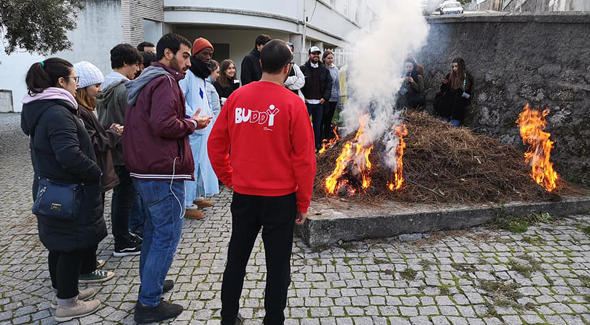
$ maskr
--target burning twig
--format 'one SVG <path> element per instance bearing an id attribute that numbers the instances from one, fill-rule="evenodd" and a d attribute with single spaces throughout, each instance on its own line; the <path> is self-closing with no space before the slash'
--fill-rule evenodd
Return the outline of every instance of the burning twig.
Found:
<path id="1" fill-rule="evenodd" d="M 321 155 L 325 152 L 327 148 L 332 148 L 339 139 L 338 133 L 337 132 L 338 126 L 335 126 L 333 130 L 334 135 L 335 137 L 329 140 L 325 139 L 322 140 L 322 147 L 319 151 L 319 155 Z"/>
<path id="2" fill-rule="evenodd" d="M 403 160 L 402 160 L 404 149 L 406 146 L 403 136 L 407 136 L 408 132 L 406 125 L 402 124 L 401 126 L 396 126 L 394 130 L 395 130 L 395 134 L 398 139 L 398 142 L 395 155 L 396 155 L 396 166 L 393 171 L 393 179 L 388 183 L 388 187 L 390 191 L 399 190 L 402 186 L 404 180 L 403 177 Z"/>

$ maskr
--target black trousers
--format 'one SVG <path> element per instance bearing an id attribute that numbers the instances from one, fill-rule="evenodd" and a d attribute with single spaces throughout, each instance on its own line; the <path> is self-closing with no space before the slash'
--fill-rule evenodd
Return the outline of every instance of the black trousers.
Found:
<path id="1" fill-rule="evenodd" d="M 125 166 L 114 166 L 115 171 L 119 179 L 119 183 L 113 190 L 111 206 L 111 212 L 112 232 L 115 243 L 115 249 L 121 249 L 127 247 L 131 241 L 129 233 L 129 223 L 131 210 L 136 198 L 136 191 L 129 173 Z"/>
<path id="2" fill-rule="evenodd" d="M 78 278 L 80 274 L 83 259 L 87 256 L 96 252 L 96 247 L 91 247 L 91 248 L 69 252 L 49 251 L 48 259 L 49 271 L 53 288 L 57 289 L 57 297 L 61 299 L 66 299 L 74 297 L 78 295 Z"/>
<path id="3" fill-rule="evenodd" d="M 278 197 L 269 197 L 245 195 L 234 192 L 231 205 L 232 219 L 232 233 L 229 245 L 228 259 L 223 278 L 221 293 L 222 308 L 221 312 L 222 320 L 221 325 L 234 324 L 238 313 L 239 303 L 248 261 L 256 239 L 261 228 L 265 252 L 267 274 L 265 296 L 265 307 L 266 315 L 263 323 L 270 325 L 283 324 L 285 319 L 284 315 L 287 299 L 287 293 L 290 282 L 290 264 L 292 249 L 294 225 L 296 214 L 296 193 Z"/>
<path id="4" fill-rule="evenodd" d="M 322 139 L 330 139 L 334 138 L 333 131 L 331 126 L 332 122 L 335 112 L 337 104 L 337 102 L 333 102 L 332 101 L 325 103 L 324 114 L 322 121 L 323 126 L 322 129 L 323 134 L 322 135 Z"/>

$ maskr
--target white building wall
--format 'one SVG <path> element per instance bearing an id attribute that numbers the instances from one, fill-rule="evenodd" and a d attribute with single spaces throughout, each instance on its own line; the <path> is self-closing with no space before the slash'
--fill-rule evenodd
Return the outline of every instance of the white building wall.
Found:
<path id="1" fill-rule="evenodd" d="M 91 0 L 86 3 L 86 9 L 79 13 L 76 29 L 68 34 L 68 39 L 73 42 L 72 50 L 60 52 L 46 57 L 21 51 L 7 56 L 4 51 L 4 45 L 0 43 L 0 89 L 12 90 L 14 110 L 19 113 L 22 109 L 21 101 L 26 93 L 25 75 L 32 63 L 51 57 L 61 57 L 73 63 L 84 60 L 94 64 L 105 74 L 110 72 L 110 49 L 123 40 L 123 35 L 121 25 L 121 7 L 120 0 Z"/>

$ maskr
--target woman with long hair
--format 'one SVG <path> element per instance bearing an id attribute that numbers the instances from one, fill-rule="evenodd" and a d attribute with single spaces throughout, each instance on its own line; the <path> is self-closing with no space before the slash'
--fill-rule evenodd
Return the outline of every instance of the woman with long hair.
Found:
<path id="1" fill-rule="evenodd" d="M 117 124 L 111 125 L 109 129 L 105 129 L 100 123 L 95 113 L 96 105 L 96 98 L 101 91 L 101 83 L 104 82 L 104 77 L 99 69 L 91 63 L 84 61 L 74 64 L 74 68 L 79 78 L 78 86 L 75 97 L 78 104 L 78 112 L 90 137 L 97 160 L 97 163 L 103 172 L 101 178 L 101 188 L 103 207 L 104 203 L 105 193 L 120 183 L 115 172 L 111 153 L 111 149 L 115 147 L 121 140 L 123 127 Z M 82 283 L 106 281 L 114 277 L 114 273 L 109 271 L 101 271 L 96 268 L 104 265 L 104 260 L 96 260 L 96 248 L 91 255 L 86 256 L 82 264 L 79 280 Z"/>
<path id="2" fill-rule="evenodd" d="M 220 98 L 221 106 L 223 106 L 226 100 L 234 91 L 240 87 L 240 82 L 236 75 L 236 69 L 235 64 L 231 59 L 227 59 L 222 61 L 220 65 L 220 69 L 219 78 L 213 84 Z"/>
<path id="3" fill-rule="evenodd" d="M 329 139 L 333 137 L 333 133 L 331 124 L 337 107 L 341 108 L 339 68 L 334 64 L 334 55 L 333 51 L 329 50 L 325 50 L 322 57 L 322 61 L 330 73 L 332 80 L 331 96 L 329 100 L 325 103 L 324 114 L 322 121 L 323 139 Z"/>
<path id="4" fill-rule="evenodd" d="M 457 58 L 452 61 L 452 71 L 446 75 L 440 87 L 440 92 L 435 96 L 434 108 L 437 113 L 444 119 L 451 122 L 452 125 L 459 126 L 462 124 L 465 117 L 465 109 L 470 103 L 473 90 L 473 77 L 466 70 L 466 66 L 465 61 L 461 58 Z"/>
<path id="5" fill-rule="evenodd" d="M 101 170 L 97 163 L 90 137 L 85 127 L 78 117 L 78 104 L 75 99 L 78 77 L 72 63 L 59 58 L 50 58 L 33 64 L 27 72 L 26 79 L 28 94 L 23 99 L 23 109 L 21 115 L 21 128 L 30 138 L 31 156 L 35 177 L 33 184 L 34 210 L 37 217 L 39 237 L 43 245 L 49 250 L 48 263 L 52 287 L 56 295 L 55 301 L 57 309 L 54 317 L 58 322 L 66 321 L 93 313 L 100 308 L 100 300 L 89 300 L 97 293 L 93 288 L 78 291 L 78 277 L 84 257 L 94 253 L 99 242 L 107 236 L 107 230 L 103 215 L 103 204 L 101 198 L 100 184 Z M 65 193 L 78 193 L 72 201 L 62 204 L 52 203 L 65 189 Z M 45 201 L 40 199 L 49 200 L 50 209 Z"/>

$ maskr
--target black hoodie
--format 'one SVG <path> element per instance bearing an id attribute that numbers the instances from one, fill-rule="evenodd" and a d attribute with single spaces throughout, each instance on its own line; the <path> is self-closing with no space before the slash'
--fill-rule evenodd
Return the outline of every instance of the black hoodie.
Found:
<path id="1" fill-rule="evenodd" d="M 255 47 L 249 54 L 245 56 L 242 62 L 241 67 L 241 77 L 242 87 L 249 83 L 260 80 L 262 76 L 262 68 L 260 62 L 260 52 Z"/>

